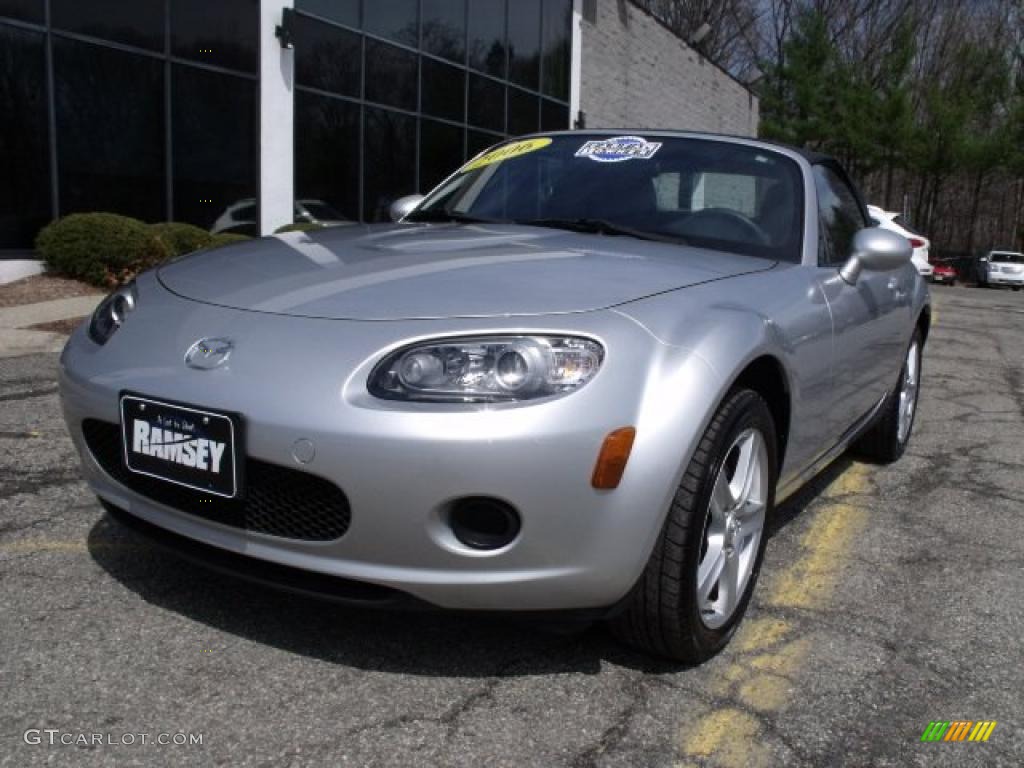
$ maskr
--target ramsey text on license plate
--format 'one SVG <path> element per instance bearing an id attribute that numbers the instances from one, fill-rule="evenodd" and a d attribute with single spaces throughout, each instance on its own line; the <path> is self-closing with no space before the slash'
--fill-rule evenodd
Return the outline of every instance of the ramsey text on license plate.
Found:
<path id="1" fill-rule="evenodd" d="M 234 497 L 238 493 L 235 448 L 235 423 L 231 416 L 125 394 L 121 400 L 121 411 L 125 461 L 129 470 L 223 497 Z"/>

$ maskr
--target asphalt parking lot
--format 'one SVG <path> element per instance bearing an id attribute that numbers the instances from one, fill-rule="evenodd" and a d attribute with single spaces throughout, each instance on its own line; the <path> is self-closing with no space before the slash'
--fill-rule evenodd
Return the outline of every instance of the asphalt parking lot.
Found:
<path id="1" fill-rule="evenodd" d="M 599 626 L 571 633 L 533 624 L 440 615 L 365 613 L 276 594 L 184 565 L 108 519 L 80 479 L 55 392 L 55 354 L 0 358 L 0 765 L 131 765 L 572 766 L 988 766 L 1024 763 L 1024 293 L 935 287 L 936 323 L 926 348 L 921 408 L 909 454 L 887 469 L 843 459 L 777 513 L 761 582 L 745 624 L 726 652 L 699 668 L 680 668 L 623 650 Z M 919 741 L 929 721 L 997 721 L 987 743 Z M 49 746 L 45 728 L 71 735 L 100 733 L 115 743 Z M 152 744 L 159 734 L 201 734 L 202 745 Z M 42 743 L 25 743 L 31 729 Z"/>

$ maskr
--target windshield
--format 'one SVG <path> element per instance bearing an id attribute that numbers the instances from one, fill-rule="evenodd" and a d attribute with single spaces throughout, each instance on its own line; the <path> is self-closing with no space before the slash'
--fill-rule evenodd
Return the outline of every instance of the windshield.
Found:
<path id="1" fill-rule="evenodd" d="M 795 161 L 768 149 L 711 139 L 696 138 L 617 136 L 570 133 L 513 141 L 478 155 L 432 193 L 407 221 L 511 222 L 568 229 L 572 231 L 674 242 L 779 260 L 800 262 L 803 195 L 801 171 Z"/>
<path id="2" fill-rule="evenodd" d="M 990 255 L 990 261 L 1002 263 L 1024 263 L 1024 254 L 1017 253 L 997 252 L 992 252 Z"/>

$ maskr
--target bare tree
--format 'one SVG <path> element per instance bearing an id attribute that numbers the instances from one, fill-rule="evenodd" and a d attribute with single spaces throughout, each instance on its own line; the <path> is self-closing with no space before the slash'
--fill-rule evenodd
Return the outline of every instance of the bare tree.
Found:
<path id="1" fill-rule="evenodd" d="M 759 44 L 756 28 L 763 13 L 757 0 L 635 0 L 637 4 L 659 19 L 701 53 L 739 78 L 744 79 L 756 72 Z"/>

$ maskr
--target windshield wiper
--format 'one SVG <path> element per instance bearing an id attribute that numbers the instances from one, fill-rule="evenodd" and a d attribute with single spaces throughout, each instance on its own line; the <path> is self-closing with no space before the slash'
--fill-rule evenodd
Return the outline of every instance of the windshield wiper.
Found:
<path id="1" fill-rule="evenodd" d="M 440 223 L 445 222 L 468 223 L 496 223 L 496 221 L 491 219 L 476 217 L 453 211 L 448 211 L 441 209 L 429 210 L 421 210 L 410 213 L 404 220 L 414 222 L 423 222 Z"/>
<path id="2" fill-rule="evenodd" d="M 514 222 L 523 225 L 557 228 L 577 232 L 631 237 L 644 240 L 681 244 L 686 244 L 686 240 L 681 237 L 631 228 L 605 219 L 581 217 L 582 218 L 557 218 L 519 219 Z"/>

